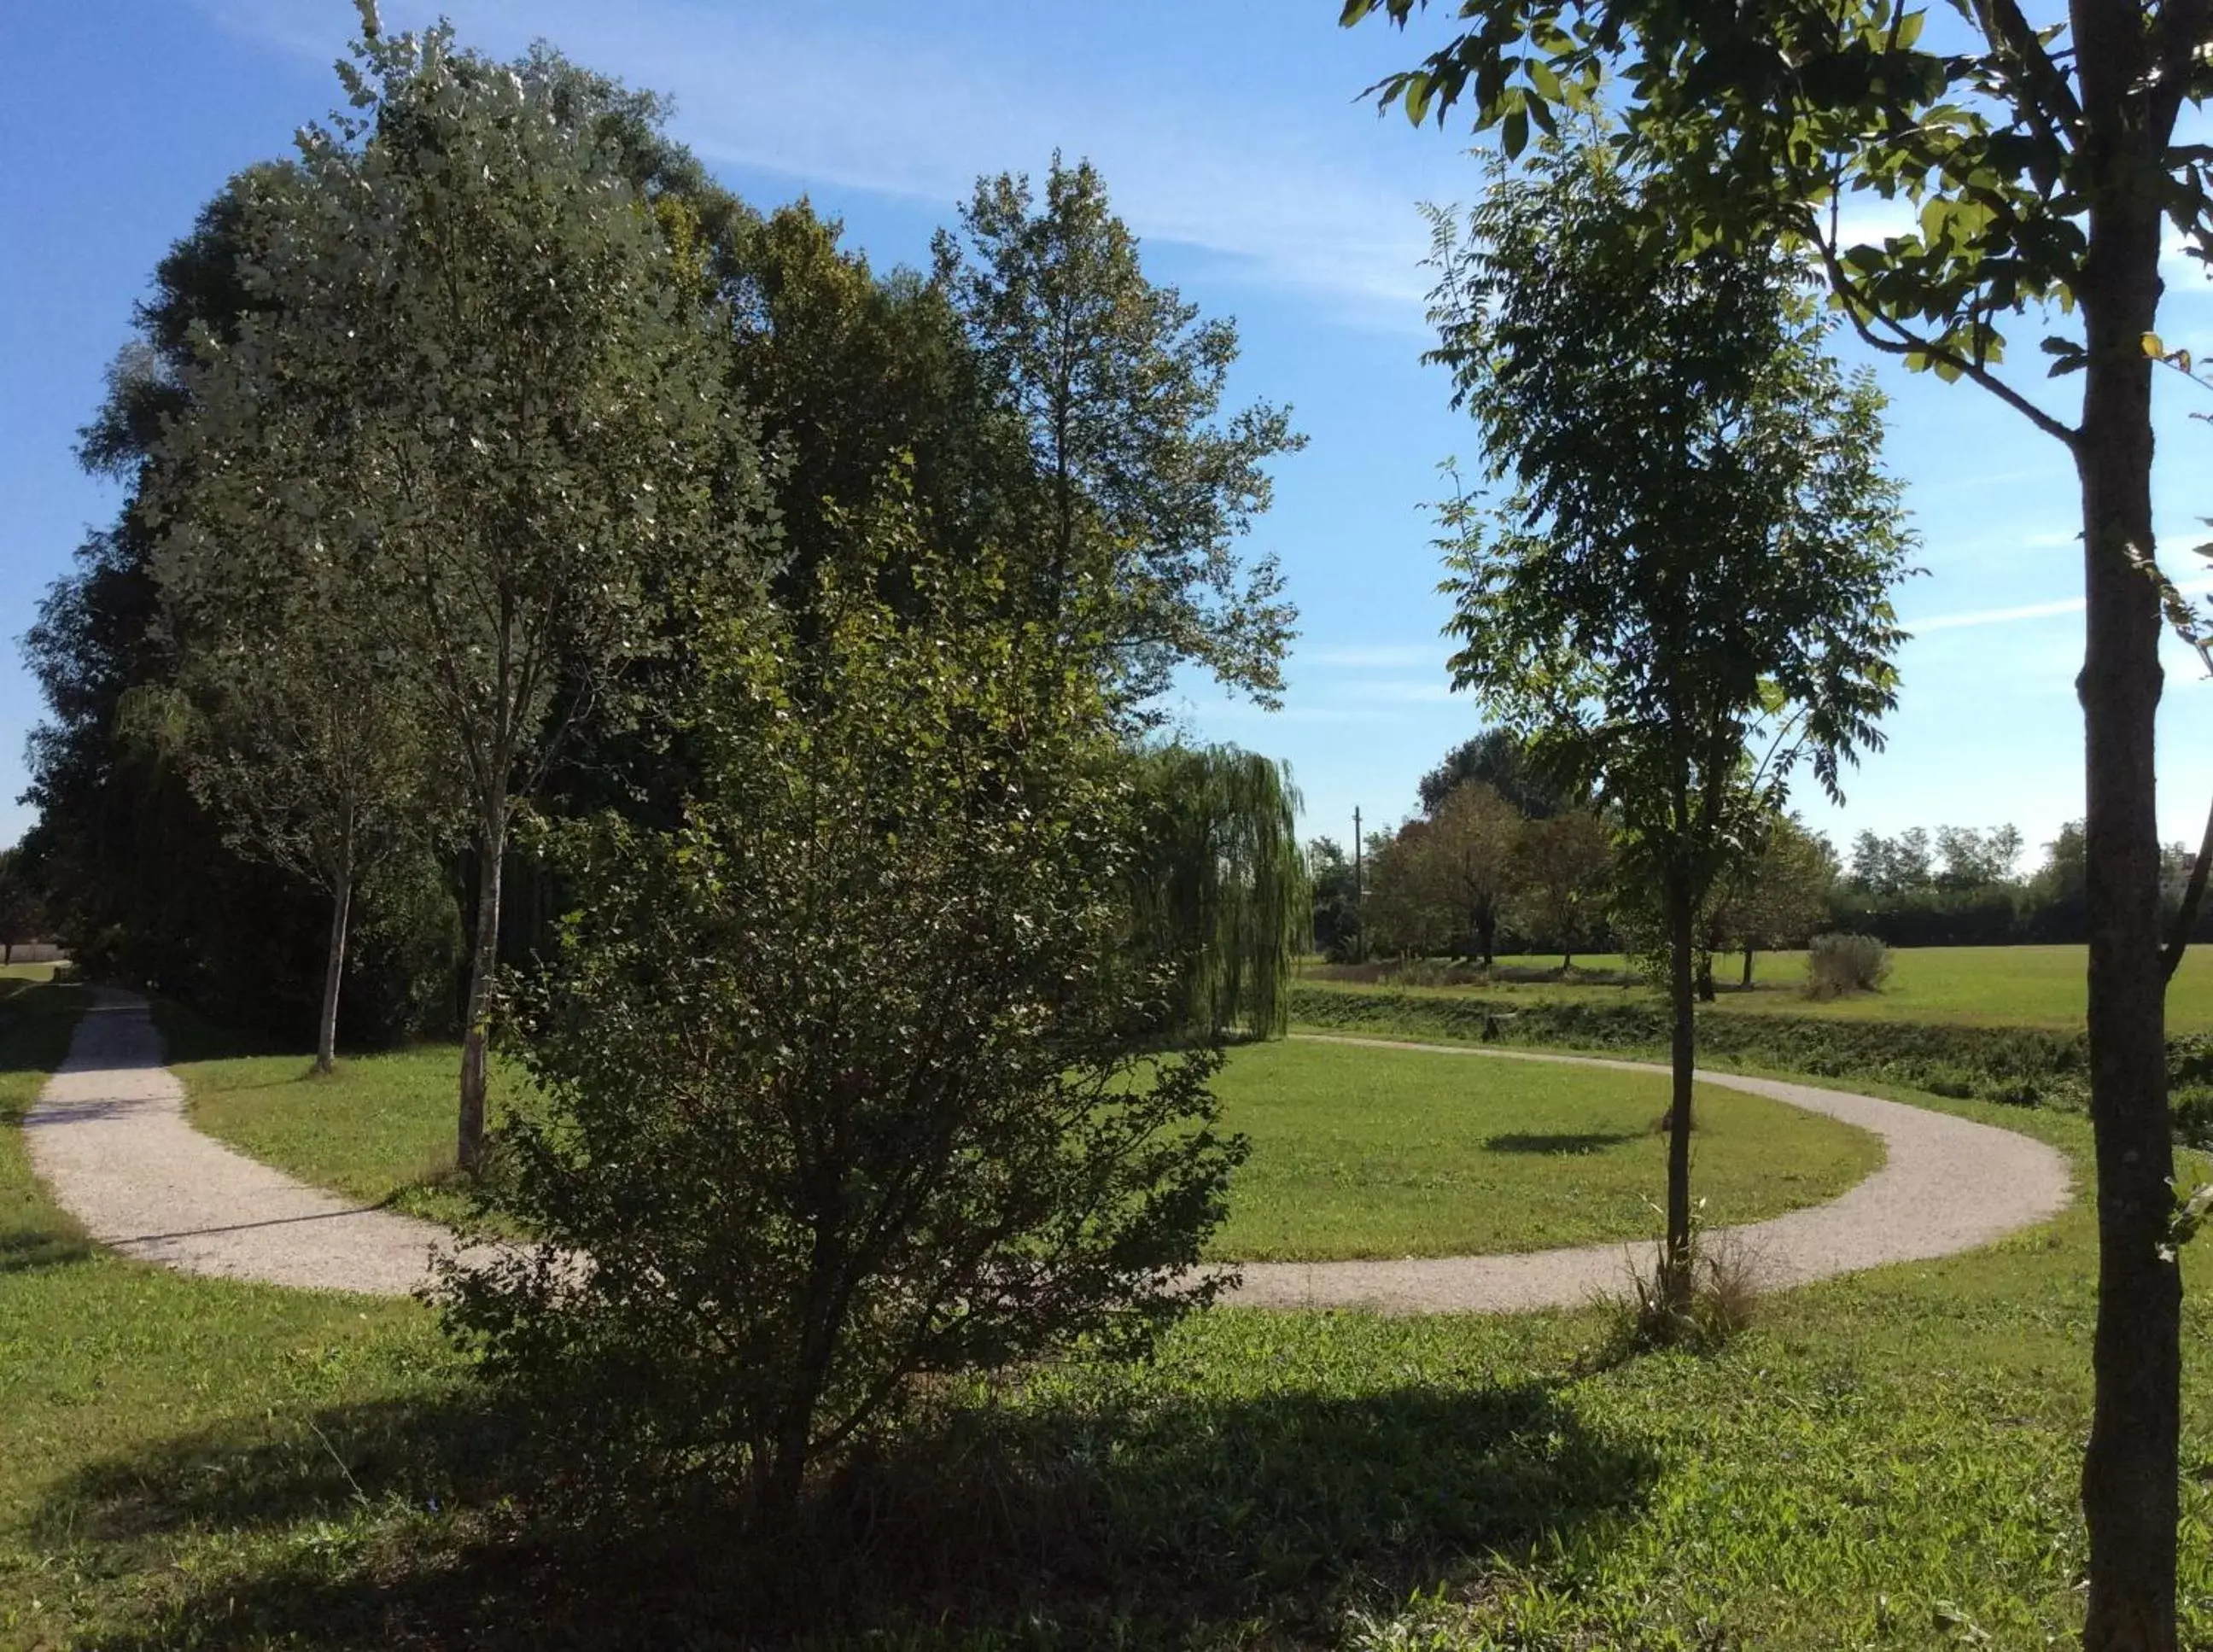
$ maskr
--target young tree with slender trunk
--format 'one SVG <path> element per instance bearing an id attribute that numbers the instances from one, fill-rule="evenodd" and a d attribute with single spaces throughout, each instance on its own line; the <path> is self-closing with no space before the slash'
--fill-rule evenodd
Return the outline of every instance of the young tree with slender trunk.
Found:
<path id="1" fill-rule="evenodd" d="M 502 876 L 515 820 L 566 736 L 588 719 L 622 720 L 636 662 L 667 649 L 672 615 L 696 624 L 751 589 L 762 537 L 759 469 L 749 429 L 722 387 L 727 352 L 680 233 L 625 181 L 619 155 L 564 109 L 557 64 L 533 60 L 514 70 L 455 49 L 448 29 L 388 38 L 364 3 L 365 38 L 343 71 L 355 113 L 302 131 L 297 161 L 241 180 L 245 283 L 260 307 L 228 338 L 204 333 L 186 384 L 194 406 L 258 406 L 292 439 L 238 466 L 237 487 L 257 493 L 340 567 L 358 601 L 345 614 L 424 695 L 430 735 L 460 783 L 478 882 L 460 1081 L 456 1157 L 473 1169 L 485 1140 L 485 1022 L 499 943 Z"/>
<path id="2" fill-rule="evenodd" d="M 125 702 L 125 728 L 150 733 L 180 759 L 194 795 L 222 820 L 232 848 L 307 881 L 330 902 L 314 1070 L 331 1073 L 356 897 L 393 857 L 422 845 L 444 790 L 430 771 L 419 695 L 358 619 L 362 593 L 350 590 L 319 543 L 299 541 L 289 511 L 257 508 L 216 478 L 283 449 L 286 435 L 246 408 L 202 405 L 199 417 L 173 427 L 167 465 L 204 479 L 169 523 L 153 564 L 176 665 L 172 684 Z"/>
<path id="3" fill-rule="evenodd" d="M 2009 0 L 1962 0 L 1942 14 L 1947 40 L 1921 44 L 1930 13 L 1898 0 L 1759 0 L 1719 8 L 1661 0 L 1545 0 L 1517 8 L 1460 0 L 1466 32 L 1375 89 L 1417 122 L 1465 99 L 1512 154 L 1563 105 L 1587 107 L 1614 73 L 1635 94 L 1613 100 L 1637 145 L 1669 168 L 1673 220 L 1689 232 L 1756 245 L 1779 233 L 1814 253 L 1860 337 L 1912 368 L 1975 382 L 2064 446 L 2081 479 L 2086 606 L 2084 665 L 2076 684 L 2084 710 L 2089 1039 L 2100 1234 L 2100 1309 L 2094 1345 L 2096 1396 L 2082 1486 L 2091 1554 L 2084 1644 L 2094 1652 L 2170 1652 L 2175 1644 L 2181 1305 L 2167 1106 L 2154 736 L 2162 680 L 2152 513 L 2152 368 L 2167 351 L 2158 334 L 2162 236 L 2170 226 L 2193 257 L 2213 259 L 2213 191 L 2205 146 L 2179 123 L 2213 95 L 2213 0 L 2082 0 L 2044 26 Z M 2050 325 L 2072 314 L 2080 326 L 2043 340 L 2055 373 L 2082 373 L 2080 411 L 2065 417 L 2008 376 L 2003 320 L 2033 309 Z M 1916 228 L 1877 240 L 1848 237 L 1840 204 L 1854 192 L 1916 208 Z M 1428 0 L 1344 0 L 1345 24 L 1382 11 L 1404 25 Z"/>
<path id="4" fill-rule="evenodd" d="M 1464 497 L 1445 509 L 1445 539 L 1456 598 L 1454 682 L 1528 737 L 1552 769 L 1585 783 L 1614 820 L 1626 869 L 1658 891 L 1668 945 L 1673 1081 L 1664 1271 L 1671 1293 L 1687 1291 L 1692 1256 L 1688 1161 L 1695 1039 L 1692 976 L 1697 919 L 1721 878 L 1754 849 L 1758 825 L 1781 805 L 1793 768 L 1805 761 L 1833 796 L 1844 762 L 1881 741 L 1875 722 L 1895 699 L 1890 655 L 1902 638 L 1887 599 L 1911 541 L 1880 457 L 1881 399 L 1865 375 L 1847 381 L 1829 359 L 1796 267 L 1780 254 L 1685 248 L 1642 227 L 1643 180 L 1622 168 L 1610 145 L 1549 142 L 1524 172 L 1497 170 L 1463 242 L 1452 219 L 1437 213 L 1436 352 L 1481 430 L 1490 476 L 1511 490 L 1488 507 Z"/>

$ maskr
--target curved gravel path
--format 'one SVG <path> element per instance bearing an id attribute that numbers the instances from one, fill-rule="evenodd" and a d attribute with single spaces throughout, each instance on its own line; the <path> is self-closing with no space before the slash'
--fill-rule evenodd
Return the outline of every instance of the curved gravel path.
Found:
<path id="1" fill-rule="evenodd" d="M 1774 1289 L 1890 1264 L 1937 1258 L 1978 1247 L 2058 1215 L 2070 1198 L 2071 1173 L 2065 1157 L 2051 1147 L 2011 1131 L 1905 1104 L 1800 1083 L 1700 1070 L 1698 1082 L 1771 1099 L 1869 1130 L 1884 1140 L 1886 1165 L 1836 1200 L 1753 1224 L 1716 1231 L 1708 1243 L 1733 1250 L 1752 1265 L 1762 1286 Z M 1235 1301 L 1273 1308 L 1356 1307 L 1392 1313 L 1506 1312 L 1577 1306 L 1623 1289 L 1633 1265 L 1649 1267 L 1659 1247 L 1654 1245 L 1598 1245 L 1511 1255 L 1338 1262 L 1247 1264 Z M 1669 1069 L 1656 1064 L 1336 1035 L 1295 1034 L 1310 1041 L 1431 1052 L 1444 1057 L 1558 1063 L 1664 1076 Z"/>
<path id="2" fill-rule="evenodd" d="M 453 1239 L 443 1227 L 386 1210 L 359 1207 L 234 1151 L 197 1130 L 186 1117 L 182 1084 L 163 1065 L 160 1039 L 143 997 L 97 988 L 64 1061 L 23 1122 L 32 1163 L 57 1199 L 96 1240 L 127 1255 L 187 1272 L 380 1295 L 403 1295 L 430 1280 L 430 1256 Z"/>
<path id="3" fill-rule="evenodd" d="M 402 1295 L 429 1282 L 431 1253 L 452 1243 L 448 1229 L 389 1211 L 357 1207 L 226 1148 L 190 1125 L 180 1083 L 162 1064 L 161 1043 L 143 997 L 102 988 L 25 1125 L 33 1163 L 58 1199 L 96 1239 L 126 1254 L 190 1272 L 382 1295 Z M 1699 1080 L 1818 1112 L 1880 1135 L 1888 1152 L 1884 1167 L 1834 1201 L 1713 1236 L 1750 1259 L 1771 1288 L 1972 1249 L 2057 1215 L 2070 1197 L 2070 1167 L 2057 1150 L 2013 1132 L 1884 1100 L 1774 1080 L 1701 1071 Z M 1655 1247 L 1613 1244 L 1500 1256 L 1245 1265 L 1233 1301 L 1269 1308 L 1352 1307 L 1395 1313 L 1510 1312 L 1579 1304 L 1619 1289 L 1633 1261 L 1649 1259 Z M 1562 1063 L 1643 1073 L 1665 1073 L 1656 1064 L 1305 1033 L 1314 1041 L 1431 1052 L 1443 1057 Z"/>

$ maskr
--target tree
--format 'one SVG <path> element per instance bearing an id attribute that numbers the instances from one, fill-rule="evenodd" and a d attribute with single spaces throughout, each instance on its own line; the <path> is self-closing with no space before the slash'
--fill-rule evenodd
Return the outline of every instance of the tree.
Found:
<path id="1" fill-rule="evenodd" d="M 546 1100 L 506 1128 L 503 1175 L 482 1192 L 546 1243 L 455 1274 L 449 1324 L 483 1351 L 488 1375 L 545 1393 L 662 1470 L 700 1470 L 741 1482 L 761 1525 L 787 1523 L 810 1472 L 896 1409 L 918 1376 L 1033 1360 L 1085 1338 L 1129 1352 L 1223 1286 L 1195 1269 L 1243 1145 L 1215 1131 L 1216 1045 L 1162 1052 L 1157 1032 L 1179 990 L 1174 970 L 1133 966 L 1125 946 L 1138 820 L 1117 719 L 1095 678 L 1068 668 L 1054 628 L 996 613 L 1003 566 L 947 566 L 905 521 L 875 525 L 870 540 L 916 574 L 927 606 L 892 610 L 869 580 L 830 581 L 806 605 L 818 629 L 803 648 L 784 617 L 735 635 L 711 655 L 689 722 L 700 743 L 703 783 L 677 830 L 656 833 L 612 819 L 566 831 L 563 858 L 580 899 L 558 950 L 520 1003 L 515 1048 Z"/>
<path id="2" fill-rule="evenodd" d="M 2019 830 L 2009 825 L 1986 830 L 1945 826 L 1939 828 L 1936 838 L 1936 853 L 1942 863 L 1936 877 L 1939 886 L 1954 889 L 1972 889 L 2011 881 L 2023 843 Z"/>
<path id="3" fill-rule="evenodd" d="M 206 518 L 271 524 L 229 547 L 242 558 L 285 544 L 273 516 L 289 512 L 296 540 L 335 559 L 362 600 L 351 616 L 429 696 L 431 730 L 466 789 L 478 885 L 456 1138 L 460 1163 L 475 1167 L 484 1137 L 485 1021 L 500 928 L 502 873 L 516 809 L 540 782 L 565 735 L 590 716 L 620 720 L 627 674 L 668 643 L 664 615 L 701 625 L 754 575 L 760 482 L 748 427 L 729 405 L 699 277 L 620 172 L 621 155 L 560 112 L 557 76 L 510 70 L 454 49 L 449 29 L 387 38 L 365 7 L 365 38 L 343 73 L 357 113 L 302 131 L 296 163 L 250 174 L 239 186 L 248 288 L 265 308 L 241 319 L 233 338 L 199 334 L 186 381 L 196 444 L 212 425 L 253 459 L 186 479 Z"/>
<path id="4" fill-rule="evenodd" d="M 1853 882 L 1870 893 L 1890 896 L 1928 888 L 1934 880 L 1930 836 L 1925 828 L 1916 826 L 1887 838 L 1865 829 L 1855 837 L 1852 858 Z"/>
<path id="5" fill-rule="evenodd" d="M 1426 845 L 1431 823 L 1418 818 L 1403 823 L 1395 832 L 1371 832 L 1365 850 L 1367 887 L 1362 907 L 1363 939 L 1369 951 L 1411 957 L 1441 950 L 1456 940 L 1439 897 Z"/>
<path id="6" fill-rule="evenodd" d="M 2082 483 L 2086 608 L 2084 705 L 2089 1040 L 2100 1243 L 2094 1406 L 2082 1494 L 2091 1551 L 2084 1644 L 2096 1652 L 2174 1647 L 2181 1290 L 2169 1225 L 2173 1211 L 2172 1136 L 2167 1106 L 2155 742 L 2161 625 L 2152 509 L 2151 370 L 2168 353 L 2159 334 L 2161 241 L 2169 225 L 2192 256 L 2213 259 L 2213 206 L 2205 146 L 2178 124 L 2213 92 L 2213 6 L 2198 0 L 2072 7 L 2065 23 L 2038 27 L 2017 5 L 1983 0 L 1955 7 L 1935 41 L 1920 44 L 1928 14 L 1893 0 L 1758 0 L 1732 8 L 1685 7 L 1667 0 L 1550 0 L 1515 8 L 1460 0 L 1467 31 L 1375 89 L 1417 121 L 1466 99 L 1511 153 L 1553 121 L 1557 101 L 1583 107 L 1613 70 L 1633 94 L 1612 100 L 1637 146 L 1670 172 L 1669 216 L 1691 235 L 1754 245 L 1778 231 L 1813 252 L 1859 336 L 1913 368 L 1979 385 L 2066 448 Z M 2054 373 L 2082 374 L 2081 409 L 2070 423 L 2007 378 L 2002 318 L 2029 311 L 2080 318 L 2080 331 L 2043 339 Z M 1852 192 L 1910 204 L 1917 228 L 1876 241 L 1848 242 L 1841 204 Z M 1426 0 L 1344 0 L 1346 24 L 1382 10 L 1403 25 Z"/>
<path id="7" fill-rule="evenodd" d="M 1494 728 L 1483 731 L 1454 748 L 1439 765 L 1424 775 L 1417 784 L 1424 814 L 1434 815 L 1456 786 L 1469 779 L 1489 783 L 1522 814 L 1532 819 L 1545 818 L 1570 807 L 1571 801 L 1549 778 L 1537 771 L 1525 743 L 1509 729 Z"/>
<path id="8" fill-rule="evenodd" d="M 1180 976 L 1175 1029 L 1215 1039 L 1236 1028 L 1263 1038 L 1280 1037 L 1288 1026 L 1290 966 L 1309 935 L 1312 896 L 1295 834 L 1298 798 L 1283 765 L 1233 747 L 1191 747 L 1177 744 L 1145 752 L 1138 759 L 1143 848 L 1131 867 L 1137 945 L 1142 953 L 1173 961 Z"/>
<path id="9" fill-rule="evenodd" d="M 11 963 L 14 947 L 38 939 L 44 922 L 43 905 L 20 846 L 0 850 L 0 965 Z"/>
<path id="10" fill-rule="evenodd" d="M 1523 818 L 1489 783 L 1465 781 L 1445 799 L 1418 841 L 1419 881 L 1457 945 L 1487 968 L 1493 960 L 1497 924 L 1515 887 L 1517 844 Z"/>
<path id="11" fill-rule="evenodd" d="M 1314 945 L 1332 962 L 1354 962 L 1361 954 L 1362 917 L 1356 864 L 1335 839 L 1326 836 L 1312 839 L 1306 847 L 1307 879 L 1312 893 L 1312 928 Z"/>
<path id="12" fill-rule="evenodd" d="M 351 918 L 361 885 L 423 842 L 436 790 L 426 762 L 419 694 L 372 643 L 359 618 L 363 596 L 317 540 L 302 543 L 290 510 L 270 504 L 252 518 L 225 511 L 211 524 L 195 520 L 189 493 L 154 564 L 179 662 L 174 686 L 124 709 L 180 753 L 194 794 L 225 822 L 230 844 L 314 885 L 329 903 L 314 1070 L 332 1071 Z M 174 440 L 171 461 L 189 472 L 259 462 L 259 432 L 208 419 L 223 431 L 209 447 Z"/>
<path id="13" fill-rule="evenodd" d="M 1014 540 L 1036 550 L 1036 566 L 1014 570 L 1024 609 L 1056 619 L 1066 637 L 1094 639 L 1118 684 L 1118 698 L 1131 707 L 1165 688 L 1177 663 L 1197 662 L 1222 681 L 1271 704 L 1282 685 L 1280 661 L 1295 613 L 1284 600 L 1274 558 L 1241 563 L 1237 544 L 1271 500 L 1266 461 L 1304 446 L 1283 410 L 1259 402 L 1222 419 L 1218 414 L 1239 340 L 1232 322 L 1199 320 L 1198 308 L 1143 275 L 1137 240 L 1112 212 L 1102 180 L 1088 162 L 1064 168 L 1056 156 L 1039 204 L 1027 180 L 1009 175 L 982 180 L 962 216 L 965 241 L 940 234 L 935 279 L 954 296 L 998 408 L 1021 431 L 1031 473 L 1009 508 L 1037 529 Z"/>
<path id="14" fill-rule="evenodd" d="M 1438 351 L 1482 433 L 1492 477 L 1515 490 L 1489 509 L 1464 497 L 1444 512 L 1454 613 L 1454 680 L 1594 791 L 1614 819 L 1626 869 L 1659 891 L 1666 917 L 1674 1028 L 1665 1272 L 1672 1292 L 1688 1290 L 1691 1249 L 1688 1167 L 1694 1051 L 1692 979 L 1697 919 L 1719 881 L 1753 850 L 1759 824 L 1779 809 L 1801 760 L 1833 796 L 1843 763 L 1880 740 L 1875 721 L 1895 698 L 1889 655 L 1901 638 L 1887 596 L 1909 546 L 1894 485 L 1880 470 L 1881 398 L 1865 375 L 1846 382 L 1826 356 L 1793 266 L 1777 253 L 1682 247 L 1640 230 L 1640 180 L 1619 168 L 1604 143 L 1548 143 L 1524 173 L 1497 172 L 1464 245 L 1439 214 Z"/>
<path id="15" fill-rule="evenodd" d="M 1829 893 L 1839 871 L 1836 856 L 1826 837 L 1808 831 L 1795 815 L 1782 815 L 1769 825 L 1759 855 L 1733 881 L 1720 908 L 1719 935 L 1743 952 L 1741 986 L 1748 990 L 1753 984 L 1755 950 L 1802 948 L 1826 920 Z"/>
<path id="16" fill-rule="evenodd" d="M 1583 810 L 1573 809 L 1548 818 L 1526 820 L 1516 833 L 1512 850 L 1512 890 L 1509 911 L 1515 922 L 1536 938 L 1548 941 L 1563 954 L 1563 972 L 1572 967 L 1572 954 L 1576 943 L 1588 938 L 1602 920 L 1613 874 L 1612 836 L 1598 816 Z"/>

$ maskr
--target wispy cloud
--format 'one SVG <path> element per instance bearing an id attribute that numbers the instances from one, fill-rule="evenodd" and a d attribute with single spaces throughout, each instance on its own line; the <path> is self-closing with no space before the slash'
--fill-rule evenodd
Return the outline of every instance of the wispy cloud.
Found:
<path id="1" fill-rule="evenodd" d="M 1298 650 L 1295 663 L 1329 669 L 1387 669 L 1431 666 L 1443 671 L 1447 650 L 1437 643 L 1330 646 Z"/>
<path id="2" fill-rule="evenodd" d="M 2085 600 L 2079 596 L 2035 603 L 1907 619 L 1902 622 L 1905 629 L 1917 637 L 1932 633 L 2004 625 L 2083 613 Z M 2176 582 L 2177 590 L 2188 596 L 2213 592 L 2213 577 Z"/>
<path id="3" fill-rule="evenodd" d="M 388 26 L 418 26 L 441 9 L 454 15 L 469 40 L 504 52 L 545 35 L 584 62 L 675 97 L 675 131 L 710 161 L 950 208 L 985 172 L 1039 168 L 1057 148 L 1099 163 L 1121 213 L 1139 233 L 1217 255 L 1227 272 L 1336 299 L 1339 317 L 1400 328 L 1421 326 L 1428 235 L 1415 205 L 1422 183 L 1387 161 L 1338 152 L 1311 120 L 1295 120 L 1251 98 L 1193 99 L 1155 88 L 1126 65 L 1070 60 L 1037 42 L 998 45 L 1023 29 L 993 30 L 989 47 L 936 44 L 917 29 L 868 28 L 827 10 L 756 10 L 746 15 L 672 0 L 609 7 L 581 0 L 452 0 L 442 9 L 402 1 L 385 5 Z M 204 0 L 224 25 L 290 52 L 327 58 L 343 46 L 343 13 L 321 36 L 300 23 L 296 0 Z"/>

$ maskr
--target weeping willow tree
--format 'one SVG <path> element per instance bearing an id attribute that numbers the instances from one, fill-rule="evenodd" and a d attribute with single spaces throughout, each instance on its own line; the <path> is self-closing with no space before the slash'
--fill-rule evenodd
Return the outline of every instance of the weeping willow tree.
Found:
<path id="1" fill-rule="evenodd" d="M 1180 1012 L 1185 1027 L 1217 1036 L 1237 1032 L 1264 1038 L 1282 1036 L 1288 1023 L 1288 987 L 1292 963 L 1312 923 L 1310 889 L 1295 828 L 1298 799 L 1284 765 L 1231 746 L 1195 747 L 1174 745 L 1146 751 L 1139 761 L 1148 832 L 1132 876 L 1135 929 L 1142 948 L 1180 961 Z"/>

